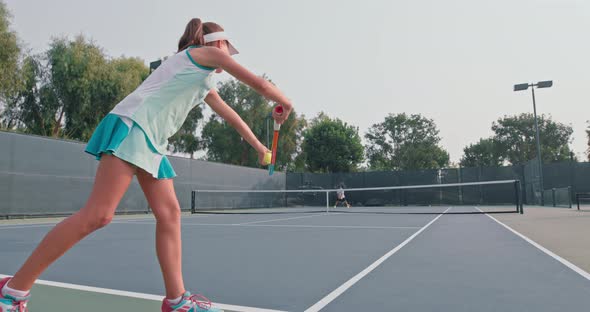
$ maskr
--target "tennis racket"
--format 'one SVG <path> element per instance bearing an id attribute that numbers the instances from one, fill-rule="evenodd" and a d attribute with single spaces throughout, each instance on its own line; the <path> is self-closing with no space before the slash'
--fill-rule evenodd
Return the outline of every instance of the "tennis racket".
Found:
<path id="1" fill-rule="evenodd" d="M 279 133 L 281 125 L 274 121 L 274 128 L 273 126 L 274 131 L 273 133 L 272 150 L 271 148 L 272 154 L 271 163 L 269 166 L 269 175 L 273 175 L 275 167 L 276 161 L 278 143 Z M 283 111 L 283 107 L 279 105 L 274 108 L 275 113 L 279 115 L 282 115 Z"/>

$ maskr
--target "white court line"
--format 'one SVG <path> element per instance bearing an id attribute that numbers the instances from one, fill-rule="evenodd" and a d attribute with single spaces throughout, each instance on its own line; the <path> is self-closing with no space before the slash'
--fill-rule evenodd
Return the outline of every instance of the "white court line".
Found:
<path id="1" fill-rule="evenodd" d="M 182 217 L 186 219 L 197 218 L 206 218 L 210 217 L 219 216 L 216 214 L 192 214 Z"/>
<path id="2" fill-rule="evenodd" d="M 278 225 L 256 224 L 185 224 L 188 225 L 211 226 L 219 226 L 242 227 L 267 227 L 290 228 L 331 228 L 354 229 L 419 229 L 422 227 L 395 226 L 345 226 L 347 225 L 341 226 L 319 225 L 290 225 L 292 224 L 284 225 Z"/>
<path id="3" fill-rule="evenodd" d="M 35 284 L 82 291 L 98 293 L 112 295 L 156 301 L 160 302 L 165 296 L 117 290 L 112 289 L 95 287 L 73 284 L 41 280 L 37 280 Z M 213 303 L 213 306 L 221 309 L 239 312 L 286 312 L 279 310 L 264 309 L 251 307 L 232 305 L 217 303 Z M 11 276 L 0 274 L 0 278 L 10 277 Z"/>
<path id="4" fill-rule="evenodd" d="M 10 224 L 4 225 L 0 225 L 0 230 L 7 229 L 21 229 L 32 228 L 47 227 L 51 227 L 56 226 L 59 222 L 57 223 L 50 223 L 28 224 L 24 224 L 16 225 Z M 112 223 L 110 224 L 123 224 L 121 223 L 128 224 L 155 224 L 155 222 L 150 222 L 152 223 L 144 222 L 147 220 L 136 220 L 138 221 L 132 220 L 115 220 L 110 222 Z"/>
<path id="5" fill-rule="evenodd" d="M 320 214 L 316 214 L 304 216 L 296 217 L 285 218 L 266 220 L 258 221 L 239 223 L 235 225 L 243 225 L 254 224 L 271 222 L 278 221 L 290 220 L 307 218 L 319 216 L 324 216 L 329 214 L 327 213 L 324 213 Z"/>
<path id="6" fill-rule="evenodd" d="M 131 220 L 123 219 L 115 219 L 110 222 L 111 223 L 134 223 L 147 222 L 151 222 L 151 221 L 155 222 L 157 220 L 154 218 L 147 218 L 143 219 L 129 219 Z"/>
<path id="7" fill-rule="evenodd" d="M 58 224 L 56 223 L 44 223 L 42 224 L 32 224 L 12 225 L 0 225 L 0 230 L 7 229 L 18 229 L 31 228 L 48 227 L 52 227 Z"/>
<path id="8" fill-rule="evenodd" d="M 58 221 L 60 222 L 46 222 L 42 223 L 20 224 L 0 224 L 0 230 L 7 229 L 24 229 L 28 228 L 49 227 L 57 226 L 56 225 L 63 220 Z M 145 217 L 147 218 L 135 219 L 125 219 L 115 220 L 111 221 L 111 224 L 125 223 L 128 224 L 153 224 L 144 221 L 155 220 L 152 218 Z"/>
<path id="9" fill-rule="evenodd" d="M 156 221 L 155 220 L 149 221 L 143 221 L 145 220 L 139 221 L 126 221 L 120 220 L 122 221 L 111 221 L 111 224 L 128 224 L 147 225 L 155 225 L 156 223 Z"/>
<path id="10" fill-rule="evenodd" d="M 0 230 L 7 229 L 21 229 L 32 228 L 49 227 L 53 227 L 63 220 L 60 220 L 56 222 L 44 222 L 34 223 L 12 224 L 9 223 L 5 224 L 0 224 Z M 129 224 L 155 224 L 155 218 L 153 217 L 146 217 L 142 218 L 118 219 L 111 221 L 112 224 L 118 224 L 122 223 Z M 209 217 L 211 216 L 200 216 L 198 217 L 193 217 L 196 219 Z M 154 221 L 150 223 L 144 221 Z"/>
<path id="11" fill-rule="evenodd" d="M 289 228 L 330 228 L 353 229 L 419 229 L 422 227 L 414 226 L 364 226 L 344 225 L 340 226 L 336 225 L 335 226 L 327 225 L 297 225 L 287 224 L 283 225 L 255 224 L 227 224 L 219 223 L 221 224 L 209 223 L 183 223 L 182 226 L 204 226 L 227 227 L 266 227 Z M 156 223 L 138 222 L 128 222 L 130 224 L 138 224 L 153 225 Z M 117 222 L 120 223 L 127 223 L 127 222 Z"/>
<path id="12" fill-rule="evenodd" d="M 304 216 L 285 218 L 266 220 L 257 221 L 240 223 L 233 224 L 229 224 L 229 225 L 244 225 L 262 223 L 278 221 L 297 219 L 307 218 L 316 216 L 320 216 L 329 215 L 326 213 L 320 214 L 312 214 Z M 139 224 L 155 224 L 155 220 L 156 219 L 152 219 L 154 222 L 142 222 L 143 220 L 131 220 L 132 222 L 128 222 L 130 220 L 126 220 L 122 219 L 123 220 L 114 220 L 110 223 L 116 223 Z M 210 217 L 215 215 L 208 215 L 206 216 L 196 217 L 196 219 Z M 228 225 L 228 224 L 199 224 L 200 225 Z M 193 223 L 184 223 L 183 221 L 182 225 L 193 225 Z M 330 213 L 330 215 L 334 215 L 338 213 Z"/>
<path id="13" fill-rule="evenodd" d="M 421 228 L 411 236 L 369 266 L 346 282 L 326 296 L 315 304 L 304 311 L 305 312 L 318 312 L 363 278 L 406 245 L 427 228 L 436 221 L 444 214 L 452 208 L 450 206 L 442 213 L 432 220 L 427 224 Z"/>
<path id="14" fill-rule="evenodd" d="M 47 222 L 28 223 L 24 223 L 18 224 L 19 223 L 12 224 L 8 223 L 4 224 L 0 224 L 0 229 L 9 229 L 30 228 L 41 227 L 54 226 L 66 219 L 68 217 L 64 217 L 64 218 L 57 221 Z M 147 217 L 135 218 L 125 218 L 119 219 L 115 217 L 111 223 L 117 223 L 120 221 L 125 221 L 131 223 L 135 221 L 141 221 L 152 220 L 155 218 L 145 216 Z"/>
<path id="15" fill-rule="evenodd" d="M 355 229 L 420 229 L 420 227 L 416 227 L 394 226 L 340 226 L 318 225 L 265 225 L 267 224 L 261 225 L 240 225 L 242 224 L 236 226 L 253 227 L 274 227 L 297 228 L 332 228 Z"/>
<path id="16" fill-rule="evenodd" d="M 572 270 L 588 280 L 590 280 L 590 274 L 577 266 L 542 246 L 531 239 L 513 229 L 490 215 L 481 210 L 480 208 L 476 207 L 480 212 L 484 213 L 493 220 L 513 233 L 529 243 L 543 252 L 561 263 Z"/>

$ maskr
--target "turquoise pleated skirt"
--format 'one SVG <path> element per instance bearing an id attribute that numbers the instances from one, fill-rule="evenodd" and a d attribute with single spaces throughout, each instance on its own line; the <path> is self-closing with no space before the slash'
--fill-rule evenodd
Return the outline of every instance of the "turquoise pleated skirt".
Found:
<path id="1" fill-rule="evenodd" d="M 95 156 L 98 161 L 103 154 L 108 154 L 113 155 L 151 174 L 154 178 L 161 179 L 168 179 L 177 176 L 167 157 L 157 152 L 141 128 L 129 118 L 112 114 L 108 114 L 99 124 L 95 130 L 86 147 L 85 152 Z"/>

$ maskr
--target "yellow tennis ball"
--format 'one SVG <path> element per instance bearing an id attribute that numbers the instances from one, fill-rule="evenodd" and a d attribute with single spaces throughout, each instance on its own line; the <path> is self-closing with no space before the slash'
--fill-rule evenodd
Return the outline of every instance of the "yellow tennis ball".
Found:
<path id="1" fill-rule="evenodd" d="M 267 165 L 271 163 L 272 157 L 272 153 L 270 152 L 266 152 L 263 160 L 264 164 Z"/>

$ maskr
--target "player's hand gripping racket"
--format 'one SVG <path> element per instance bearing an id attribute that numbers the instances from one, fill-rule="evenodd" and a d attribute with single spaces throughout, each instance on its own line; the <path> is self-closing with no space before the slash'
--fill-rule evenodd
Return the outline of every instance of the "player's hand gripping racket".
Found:
<path id="1" fill-rule="evenodd" d="M 276 119 L 274 122 L 274 129 L 272 145 L 272 153 L 271 162 L 269 166 L 269 175 L 272 175 L 274 172 L 276 160 L 279 132 L 281 125 L 276 122 Z M 274 110 L 275 114 L 280 115 L 284 114 L 283 113 L 283 107 L 279 105 L 274 108 Z"/>

